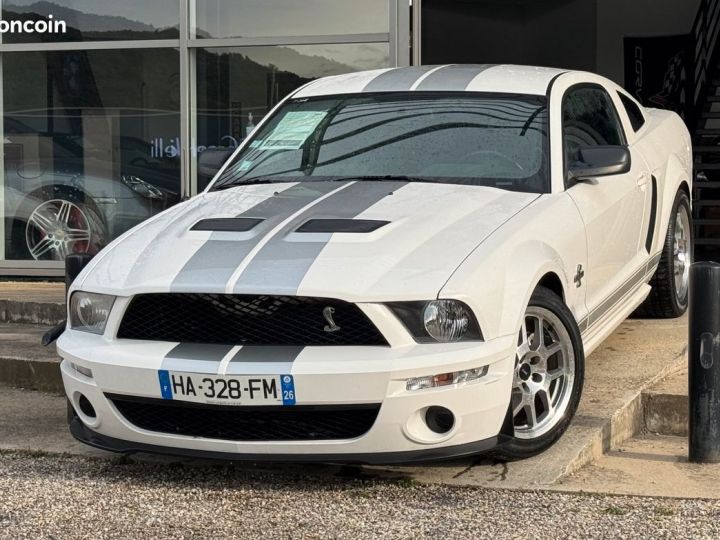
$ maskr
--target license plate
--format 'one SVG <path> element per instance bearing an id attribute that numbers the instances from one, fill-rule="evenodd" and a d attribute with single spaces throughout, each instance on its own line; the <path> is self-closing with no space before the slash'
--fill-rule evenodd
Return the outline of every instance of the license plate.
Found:
<path id="1" fill-rule="evenodd" d="M 158 375 L 161 395 L 163 399 L 172 400 L 230 405 L 283 405 L 288 406 L 295 405 L 295 393 L 293 375 L 272 375 L 224 376 L 159 370 Z"/>

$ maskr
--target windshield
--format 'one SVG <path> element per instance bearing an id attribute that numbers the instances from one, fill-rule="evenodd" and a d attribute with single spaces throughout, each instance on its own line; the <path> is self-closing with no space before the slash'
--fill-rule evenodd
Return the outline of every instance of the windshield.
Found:
<path id="1" fill-rule="evenodd" d="M 352 95 L 290 100 L 269 121 L 252 135 L 249 143 L 237 156 L 211 188 L 215 190 L 251 183 L 346 180 L 388 180 L 401 178 L 410 181 L 487 186 L 510 190 L 538 193 L 548 193 L 547 105 L 545 96 L 470 93 L 444 94 L 401 93 Z"/>

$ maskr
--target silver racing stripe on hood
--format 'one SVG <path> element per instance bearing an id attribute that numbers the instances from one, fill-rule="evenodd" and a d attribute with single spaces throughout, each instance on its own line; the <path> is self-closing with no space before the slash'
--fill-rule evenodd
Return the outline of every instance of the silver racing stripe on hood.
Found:
<path id="1" fill-rule="evenodd" d="M 240 239 L 230 239 L 227 232 L 213 232 L 208 239 L 187 262 L 175 277 L 170 287 L 170 292 L 194 292 L 212 287 L 223 289 L 235 271 L 253 249 L 265 236 L 286 219 L 329 193 L 343 186 L 343 184 L 324 182 L 296 184 L 278 192 L 235 217 L 263 218 L 264 220 L 251 231 L 248 238 Z"/>
<path id="2" fill-rule="evenodd" d="M 312 265 L 332 238 L 333 233 L 303 234 L 302 238 L 287 239 L 287 235 L 293 232 L 310 218 L 333 218 L 350 219 L 359 215 L 407 184 L 400 181 L 380 181 L 376 182 L 357 182 L 352 184 L 348 188 L 336 193 L 296 216 L 271 238 L 267 242 L 246 264 L 229 290 L 236 294 L 249 294 L 271 287 L 280 294 L 296 295 L 302 281 Z"/>

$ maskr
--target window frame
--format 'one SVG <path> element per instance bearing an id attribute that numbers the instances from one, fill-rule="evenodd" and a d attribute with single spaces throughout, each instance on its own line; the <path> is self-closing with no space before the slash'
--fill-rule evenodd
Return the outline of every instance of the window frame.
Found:
<path id="1" fill-rule="evenodd" d="M 647 119 L 643 111 L 643 107 L 627 94 L 619 90 L 618 89 L 617 93 L 621 103 L 627 115 L 630 126 L 634 133 L 639 133 L 644 128 L 647 123 Z M 629 111 L 629 107 L 635 107 L 640 116 L 642 122 L 639 127 L 636 128 L 633 121 L 633 117 Z"/>

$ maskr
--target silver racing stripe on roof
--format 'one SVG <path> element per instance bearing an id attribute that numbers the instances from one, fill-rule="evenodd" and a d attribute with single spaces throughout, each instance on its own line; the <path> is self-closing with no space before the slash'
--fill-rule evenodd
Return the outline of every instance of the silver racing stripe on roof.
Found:
<path id="1" fill-rule="evenodd" d="M 484 64 L 482 65 L 449 65 L 435 71 L 427 76 L 415 89 L 418 91 L 462 91 L 466 90 L 468 86 L 478 75 L 491 68 L 497 66 L 494 64 Z"/>
<path id="2" fill-rule="evenodd" d="M 416 66 L 407 68 L 398 68 L 383 72 L 366 84 L 362 91 L 365 92 L 381 92 L 410 90 L 415 83 L 428 72 L 437 69 L 437 66 Z"/>
<path id="3" fill-rule="evenodd" d="M 193 255 L 174 278 L 169 292 L 224 292 L 227 283 L 235 271 L 256 245 L 280 223 L 296 212 L 324 196 L 328 193 L 339 188 L 343 184 L 320 182 L 308 182 L 294 185 L 278 192 L 234 217 L 264 218 L 250 233 L 237 233 L 245 236 L 234 239 L 228 236 L 234 234 L 225 232 L 213 232 L 208 239 Z"/>
<path id="4" fill-rule="evenodd" d="M 295 238 L 291 241 L 287 241 L 287 235 L 293 232 L 310 218 L 332 218 L 351 219 L 366 211 L 386 197 L 405 186 L 408 182 L 394 181 L 380 181 L 376 182 L 357 182 L 317 204 L 287 223 L 249 262 L 233 287 L 233 294 L 249 294 L 269 287 L 277 294 L 296 295 L 303 280 L 312 266 L 330 241 L 334 233 L 302 234 L 302 238 Z"/>

